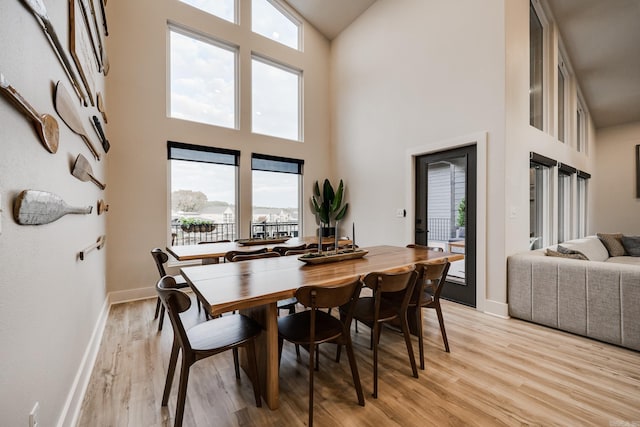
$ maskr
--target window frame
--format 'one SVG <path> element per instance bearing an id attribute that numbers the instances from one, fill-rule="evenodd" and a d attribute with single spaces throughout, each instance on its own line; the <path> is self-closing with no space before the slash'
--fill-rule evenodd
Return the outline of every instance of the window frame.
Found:
<path id="1" fill-rule="evenodd" d="M 304 130 L 303 126 L 304 120 L 304 110 L 303 87 L 304 74 L 303 70 L 297 68 L 272 59 L 256 52 L 251 52 L 251 121 L 250 132 L 255 135 L 262 135 L 289 141 L 304 142 Z M 292 139 L 282 136 L 272 135 L 254 131 L 254 117 L 255 111 L 254 94 L 255 88 L 253 84 L 254 70 L 253 65 L 254 61 L 260 62 L 265 65 L 274 67 L 293 74 L 297 75 L 298 79 L 297 89 L 298 93 L 297 100 L 297 111 L 298 121 L 297 125 L 298 131 L 297 139 Z"/>
<path id="2" fill-rule="evenodd" d="M 532 213 L 535 213 L 535 230 L 541 235 L 531 236 L 540 238 L 531 245 L 531 249 L 535 249 L 547 246 L 551 244 L 553 229 L 553 219 L 552 215 L 554 202 L 552 184 L 551 186 L 552 170 L 557 164 L 556 160 L 531 152 L 530 154 L 529 167 L 530 177 L 529 181 L 530 217 L 530 235 L 533 230 L 531 226 L 533 223 Z M 531 178 L 532 169 L 535 169 L 535 187 L 533 187 Z M 530 202 L 534 202 L 535 212 Z M 532 192 L 535 191 L 534 196 Z"/>
<path id="3" fill-rule="evenodd" d="M 589 180 L 592 176 L 590 174 L 583 171 L 577 171 L 577 206 L 576 211 L 577 237 L 580 238 L 585 237 L 587 234 L 588 210 L 589 190 Z"/>
<path id="4" fill-rule="evenodd" d="M 588 125 L 588 115 L 585 106 L 585 104 L 580 94 L 577 94 L 576 99 L 576 150 L 580 153 L 587 153 L 588 138 L 587 133 Z"/>
<path id="5" fill-rule="evenodd" d="M 556 81 L 557 83 L 557 112 L 556 117 L 558 125 L 557 126 L 557 137 L 558 141 L 566 144 L 570 142 L 568 129 L 570 128 L 569 102 L 570 98 L 569 95 L 571 76 L 568 65 L 565 59 L 565 55 L 560 51 L 558 55 L 558 65 L 557 69 L 558 77 Z M 560 105 L 561 99 L 563 108 L 561 112 Z M 560 77 L 562 77 L 562 89 L 561 86 Z M 561 130 L 560 126 L 561 121 L 563 125 Z M 562 90 L 562 97 L 561 94 L 561 88 Z"/>
<path id="6" fill-rule="evenodd" d="M 167 23 L 167 85 L 166 114 L 169 119 L 182 120 L 203 125 L 214 126 L 224 129 L 240 130 L 241 123 L 240 118 L 240 47 L 237 45 L 187 27 L 169 20 Z M 171 34 L 172 32 L 228 51 L 234 53 L 234 100 L 233 115 L 234 113 L 233 127 L 229 127 L 219 124 L 209 123 L 187 118 L 176 117 L 172 116 L 172 53 Z M 205 14 L 208 12 L 200 11 Z"/>
<path id="7" fill-rule="evenodd" d="M 233 21 L 230 21 L 223 17 L 214 13 L 212 13 L 206 10 L 186 2 L 188 0 L 177 0 L 178 3 L 181 3 L 187 6 L 195 9 L 202 13 L 212 16 L 223 21 L 231 24 L 238 25 L 239 23 L 239 15 L 238 11 L 239 7 L 239 0 L 231 0 L 233 3 Z"/>
<path id="8" fill-rule="evenodd" d="M 264 37 L 274 42 L 291 49 L 298 51 L 303 51 L 303 32 L 304 26 L 302 21 L 296 17 L 292 11 L 284 4 L 277 0 L 263 0 L 270 4 L 287 19 L 293 23 L 297 28 L 297 47 L 292 47 L 277 40 L 257 32 L 253 28 L 253 0 L 251 0 L 251 20 L 250 29 L 252 33 L 262 37 Z"/>
<path id="9" fill-rule="evenodd" d="M 573 177 L 577 171 L 576 169 L 563 163 L 559 163 L 557 169 L 558 184 L 557 211 L 557 242 L 560 243 L 571 239 L 573 224 Z M 567 178 L 568 182 L 562 182 Z"/>
<path id="10" fill-rule="evenodd" d="M 534 12 L 542 30 L 541 53 L 541 74 L 540 101 L 541 107 L 540 118 L 541 122 L 539 128 L 534 122 L 533 109 L 532 111 L 534 91 L 532 87 L 531 72 L 532 63 L 531 62 L 531 26 L 529 29 L 529 36 L 530 40 L 529 45 L 529 89 L 530 93 L 529 100 L 529 125 L 539 130 L 544 132 L 548 131 L 549 125 L 549 71 L 548 64 L 550 63 L 549 32 L 550 25 L 547 17 L 539 0 L 530 0 L 530 15 L 529 24 L 531 21 L 531 12 Z"/>

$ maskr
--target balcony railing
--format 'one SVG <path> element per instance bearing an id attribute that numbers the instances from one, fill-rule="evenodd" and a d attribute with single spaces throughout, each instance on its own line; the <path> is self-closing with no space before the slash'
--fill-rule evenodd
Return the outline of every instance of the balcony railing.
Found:
<path id="1" fill-rule="evenodd" d="M 428 237 L 429 240 L 438 241 L 449 241 L 450 239 L 455 237 L 455 228 L 452 228 L 451 223 L 451 219 L 444 217 L 428 217 L 428 228 L 429 232 Z"/>
<path id="2" fill-rule="evenodd" d="M 215 223 L 213 227 L 199 226 L 194 226 L 190 228 L 184 228 L 178 224 L 171 225 L 172 243 L 173 246 L 182 245 L 197 244 L 204 241 L 209 242 L 224 240 L 228 240 L 233 241 L 239 238 L 237 234 L 236 223 Z M 251 238 L 275 238 L 287 236 L 295 237 L 299 236 L 298 222 L 275 222 L 251 223 Z"/>

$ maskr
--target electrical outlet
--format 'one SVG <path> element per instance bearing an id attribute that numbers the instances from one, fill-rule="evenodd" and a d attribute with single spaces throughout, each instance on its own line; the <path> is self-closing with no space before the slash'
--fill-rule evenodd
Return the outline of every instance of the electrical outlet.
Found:
<path id="1" fill-rule="evenodd" d="M 39 402 L 36 402 L 34 406 L 29 415 L 29 427 L 39 427 Z"/>

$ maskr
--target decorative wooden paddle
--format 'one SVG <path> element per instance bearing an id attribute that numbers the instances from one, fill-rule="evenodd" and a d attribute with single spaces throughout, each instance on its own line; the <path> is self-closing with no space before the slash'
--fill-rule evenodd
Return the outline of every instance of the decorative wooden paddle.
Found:
<path id="1" fill-rule="evenodd" d="M 25 225 L 39 225 L 53 222 L 65 215 L 70 214 L 90 214 L 92 211 L 92 206 L 82 207 L 73 207 L 66 204 L 63 199 L 56 195 L 48 192 L 35 190 L 23 190 L 15 200 L 14 207 L 14 217 L 18 224 Z"/>
<path id="2" fill-rule="evenodd" d="M 106 116 L 106 111 L 103 99 L 101 92 L 97 92 L 97 106 L 98 110 L 101 114 L 105 123 L 108 123 L 107 114 Z"/>
<path id="3" fill-rule="evenodd" d="M 55 108 L 59 115 L 67 126 L 75 133 L 81 137 L 89 149 L 96 160 L 100 160 L 100 155 L 91 141 L 88 137 L 80 116 L 71 97 L 71 96 L 61 81 L 58 81 L 56 85 L 55 96 Z"/>
<path id="4" fill-rule="evenodd" d="M 48 114 L 40 114 L 20 95 L 16 89 L 11 86 L 2 73 L 0 73 L 0 89 L 13 103 L 17 107 L 32 120 L 36 127 L 40 138 L 45 148 L 51 153 L 56 153 L 59 145 L 59 129 L 58 124 L 54 117 Z"/>
<path id="5" fill-rule="evenodd" d="M 106 185 L 100 182 L 93 174 L 91 166 L 86 158 L 79 153 L 73 165 L 72 175 L 82 181 L 91 181 L 101 189 L 104 190 L 106 187 Z"/>
<path id="6" fill-rule="evenodd" d="M 95 243 L 79 252 L 79 256 L 80 260 L 84 260 L 85 255 L 95 249 L 101 250 L 100 249 L 105 246 L 106 240 L 106 235 L 102 235 L 97 239 L 96 243 Z"/>

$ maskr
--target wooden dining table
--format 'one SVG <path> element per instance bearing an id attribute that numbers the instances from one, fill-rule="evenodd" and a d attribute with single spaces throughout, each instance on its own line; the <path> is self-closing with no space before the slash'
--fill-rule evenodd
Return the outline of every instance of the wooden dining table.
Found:
<path id="1" fill-rule="evenodd" d="M 445 258 L 451 261 L 462 259 L 465 255 L 434 251 L 426 249 L 389 246 L 375 246 L 364 249 L 369 252 L 362 258 L 322 264 L 311 265 L 300 261 L 298 256 L 291 256 L 252 260 L 248 261 L 187 267 L 181 268 L 181 273 L 205 307 L 209 307 L 210 313 L 216 315 L 236 310 L 257 320 L 264 328 L 257 345 L 258 363 L 262 393 L 266 403 L 272 409 L 279 408 L 277 301 L 293 297 L 298 288 L 307 285 L 330 286 L 370 272 L 401 270 L 408 268 L 419 262 L 437 262 Z"/>
<path id="2" fill-rule="evenodd" d="M 293 247 L 305 244 L 318 243 L 318 237 L 297 237 L 288 239 L 282 242 L 274 243 L 269 243 L 266 239 L 263 244 L 260 239 L 253 240 L 250 244 L 245 244 L 241 241 L 227 242 L 218 242 L 202 244 L 166 246 L 167 252 L 179 261 L 185 261 L 202 260 L 204 264 L 215 263 L 229 251 L 250 251 L 262 249 L 270 250 L 277 246 Z M 331 238 L 323 238 L 322 242 L 323 246 L 335 244 L 335 240 L 332 236 Z M 352 241 L 348 239 L 339 239 L 337 243 L 341 246 L 351 245 Z"/>

